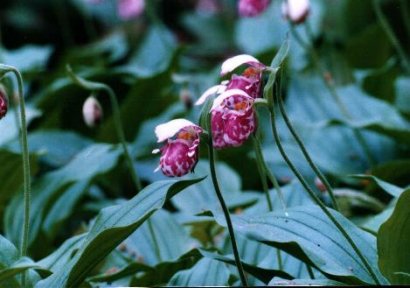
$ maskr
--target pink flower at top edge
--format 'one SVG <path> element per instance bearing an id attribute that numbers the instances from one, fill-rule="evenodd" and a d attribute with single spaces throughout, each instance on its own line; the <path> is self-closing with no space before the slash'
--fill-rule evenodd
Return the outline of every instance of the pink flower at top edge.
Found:
<path id="1" fill-rule="evenodd" d="M 124 20 L 128 20 L 140 16 L 143 12 L 145 8 L 145 0 L 118 0 L 117 9 L 119 17 Z"/>
<path id="2" fill-rule="evenodd" d="M 259 15 L 265 11 L 269 5 L 271 1 L 269 0 L 239 0 L 238 5 L 238 12 L 241 17 L 254 17 Z"/>

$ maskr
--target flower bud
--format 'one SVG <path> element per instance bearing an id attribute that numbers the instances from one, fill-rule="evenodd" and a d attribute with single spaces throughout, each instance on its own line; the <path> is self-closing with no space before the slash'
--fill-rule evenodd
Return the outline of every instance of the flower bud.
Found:
<path id="1" fill-rule="evenodd" d="M 317 189 L 321 192 L 323 192 L 327 191 L 327 189 L 323 182 L 317 177 L 314 179 L 314 183 Z"/>
<path id="2" fill-rule="evenodd" d="M 282 3 L 282 16 L 295 24 L 299 24 L 304 22 L 309 13 L 310 8 L 310 4 L 309 0 L 287 0 Z"/>
<path id="3" fill-rule="evenodd" d="M 238 12 L 241 17 L 254 17 L 259 15 L 265 11 L 269 5 L 270 4 L 270 0 L 239 0 L 238 7 Z"/>
<path id="4" fill-rule="evenodd" d="M 161 152 L 160 164 L 155 171 L 162 170 L 163 174 L 169 177 L 179 177 L 185 175 L 190 172 L 192 172 L 198 160 L 199 153 L 200 135 L 202 128 L 185 119 L 176 119 L 157 126 L 155 132 L 159 142 L 166 141 L 165 145 L 159 149 L 155 149 L 152 153 L 157 153 Z"/>
<path id="5" fill-rule="evenodd" d="M 103 112 L 102 108 L 100 104 L 96 98 L 92 96 L 91 96 L 86 99 L 86 100 L 83 105 L 83 109 L 82 109 L 84 121 L 88 127 L 94 127 L 101 123 L 103 116 Z"/>
<path id="6" fill-rule="evenodd" d="M 2 119 L 6 114 L 8 110 L 8 103 L 5 92 L 0 86 L 0 119 Z"/>
<path id="7" fill-rule="evenodd" d="M 184 88 L 180 90 L 180 100 L 184 105 L 187 110 L 190 110 L 192 108 L 193 104 L 192 97 L 191 93 L 189 89 Z"/>

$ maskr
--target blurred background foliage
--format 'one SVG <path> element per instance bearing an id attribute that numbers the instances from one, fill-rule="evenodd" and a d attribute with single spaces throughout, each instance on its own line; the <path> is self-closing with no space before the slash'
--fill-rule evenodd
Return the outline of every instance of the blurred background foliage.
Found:
<path id="1" fill-rule="evenodd" d="M 144 13 L 128 20 L 119 17 L 116 0 L 87 1 L 83 0 L 1 0 L 0 5 L 0 62 L 15 66 L 23 73 L 28 110 L 30 147 L 33 182 L 33 203 L 30 255 L 36 261 L 54 252 L 67 238 L 87 230 L 88 224 L 103 207 L 123 202 L 136 194 L 119 147 L 108 96 L 98 95 L 105 113 L 103 121 L 97 128 L 89 128 L 84 124 L 81 113 L 82 105 L 89 94 L 72 83 L 64 70 L 69 63 L 75 72 L 87 79 L 107 83 L 118 95 L 126 139 L 130 144 L 136 170 L 146 185 L 166 177 L 154 172 L 159 159 L 150 153 L 157 145 L 154 133 L 154 126 L 177 117 L 198 121 L 200 108 L 192 105 L 207 88 L 219 82 L 219 67 L 223 60 L 237 54 L 248 53 L 268 65 L 289 32 L 289 24 L 281 15 L 281 1 L 273 0 L 268 10 L 255 18 L 239 18 L 237 11 L 237 1 L 154 0 L 146 1 Z M 368 180 L 347 177 L 351 174 L 370 174 L 402 187 L 410 185 L 410 73 L 377 17 L 371 0 L 312 0 L 310 13 L 307 20 L 310 30 L 301 25 L 295 28 L 305 41 L 313 40 L 312 44 L 351 117 L 347 119 L 340 111 L 315 66 L 314 60 L 290 33 L 291 49 L 282 73 L 282 91 L 290 117 L 318 165 L 338 188 L 338 197 L 346 216 L 374 233 L 387 216 L 375 224 L 367 222 L 388 206 L 393 197 Z M 194 285 L 186 274 L 217 265 L 218 276 L 212 284 L 236 284 L 232 267 L 209 257 L 198 261 L 195 269 L 180 271 L 192 267 L 202 256 L 198 254 L 190 255 L 191 263 L 182 256 L 195 246 L 216 247 L 223 253 L 229 253 L 221 228 L 212 219 L 198 220 L 193 215 L 216 205 L 209 179 L 190 188 L 177 196 L 152 218 L 154 229 L 161 235 L 172 235 L 161 246 L 161 257 L 151 253 L 153 249 L 133 246 L 137 243 L 149 244 L 149 228 L 143 227 L 124 242 L 127 249 L 117 249 L 93 271 L 94 275 L 101 274 L 114 267 L 118 270 L 128 265 L 137 258 L 149 268 L 133 267 L 138 271 L 152 271 L 128 275 L 117 283 L 152 285 L 166 283 Z M 22 217 L 20 150 L 14 112 L 12 108 L 8 116 L 0 121 L 0 233 L 17 244 Z M 231 211 L 250 213 L 266 208 L 251 143 L 218 153 L 220 177 Z M 308 202 L 274 145 L 266 111 L 261 111 L 259 122 L 265 156 L 271 168 L 287 191 L 288 205 L 295 206 Z M 381 8 L 406 57 L 410 58 L 410 2 L 405 0 L 380 1 Z M 278 119 L 282 139 L 292 158 L 310 182 L 314 184 L 314 175 L 305 162 L 282 121 Z M 307 275 L 305 268 L 295 269 L 301 262 L 289 256 L 288 274 L 300 279 Z M 358 129 L 369 147 L 370 159 L 352 132 Z M 206 164 L 201 160 L 194 174 L 184 178 L 208 175 Z M 173 267 L 174 272 L 155 282 L 155 271 L 164 271 Z M 4 81 L 12 103 L 11 81 Z M 206 159 L 205 147 L 201 147 L 201 158 Z M 105 281 L 102 275 L 91 281 Z M 249 246 L 245 249 L 267 249 Z M 254 284 L 263 283 L 255 278 Z M 328 200 L 325 192 L 320 196 Z"/>

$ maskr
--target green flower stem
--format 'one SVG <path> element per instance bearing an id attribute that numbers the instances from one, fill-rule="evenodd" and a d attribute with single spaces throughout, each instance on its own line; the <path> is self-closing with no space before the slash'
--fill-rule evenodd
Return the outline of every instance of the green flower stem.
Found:
<path id="1" fill-rule="evenodd" d="M 209 159 L 210 168 L 213 185 L 217 196 L 223 211 L 224 215 L 226 221 L 234 255 L 235 261 L 240 278 L 243 286 L 248 287 L 248 284 L 239 254 L 236 241 L 232 223 L 230 216 L 229 211 L 225 202 L 222 194 L 220 190 L 216 173 L 215 168 L 215 151 L 213 147 L 212 133 L 209 133 L 208 141 Z M 208 128 L 212 127 L 210 121 L 211 117 L 208 116 Z M 212 131 L 209 128 L 208 131 Z"/>
<path id="2" fill-rule="evenodd" d="M 27 255 L 27 251 L 29 235 L 30 223 L 30 215 L 31 193 L 30 165 L 29 160 L 29 153 L 27 137 L 27 127 L 26 118 L 25 103 L 23 87 L 23 82 L 22 77 L 20 73 L 15 67 L 6 65 L 0 64 L 0 73 L 4 75 L 9 72 L 13 73 L 17 79 L 18 87 L 18 92 L 20 111 L 20 140 L 22 148 L 23 175 L 24 185 L 24 216 L 20 247 L 19 256 L 22 257 Z"/>
<path id="3" fill-rule="evenodd" d="M 325 186 L 331 198 L 332 203 L 335 210 L 339 211 L 339 207 L 332 188 L 330 184 L 320 170 L 316 165 L 310 156 L 307 150 L 302 141 L 296 132 L 287 115 L 283 102 L 282 97 L 276 92 L 276 99 L 279 105 L 280 111 L 287 126 L 300 148 L 305 158 L 315 173 Z"/>
<path id="4" fill-rule="evenodd" d="M 409 11 L 408 0 L 400 0 L 400 9 L 405 28 L 406 28 L 408 37 L 410 37 L 410 15 Z"/>
<path id="5" fill-rule="evenodd" d="M 337 93 L 336 88 L 332 82 L 325 78 L 326 71 L 320 63 L 320 59 L 316 52 L 312 46 L 304 42 L 302 38 L 295 29 L 293 25 L 291 25 L 290 30 L 292 34 L 295 38 L 298 43 L 308 52 L 312 59 L 316 69 L 319 73 L 324 83 L 341 112 L 347 119 L 351 120 L 353 118 Z M 353 128 L 353 132 L 355 137 L 362 147 L 367 159 L 370 166 L 374 166 L 376 162 L 370 151 L 369 147 L 361 133 L 356 129 Z M 310 31 L 307 25 L 306 23 L 305 28 Z"/>
<path id="6" fill-rule="evenodd" d="M 106 91 L 110 98 L 111 103 L 113 110 L 113 116 L 114 122 L 118 137 L 121 143 L 127 163 L 129 167 L 133 181 L 136 187 L 137 191 L 141 191 L 142 187 L 140 180 L 135 170 L 126 142 L 123 128 L 120 115 L 120 111 L 118 102 L 115 94 L 113 90 L 109 86 L 104 84 L 100 84 L 102 90 Z"/>
<path id="7" fill-rule="evenodd" d="M 377 285 L 381 285 L 375 273 L 371 267 L 367 260 L 361 252 L 350 236 L 343 227 L 329 211 L 315 193 L 310 187 L 296 167 L 293 164 L 288 157 L 281 143 L 278 133 L 275 121 L 275 113 L 274 108 L 270 105 L 271 121 L 272 131 L 277 146 L 283 158 L 289 167 L 313 200 L 321 209 L 325 214 L 334 224 L 351 246 L 362 262 L 366 268 Z"/>
<path id="8" fill-rule="evenodd" d="M 273 207 L 272 200 L 269 193 L 269 190 L 264 167 L 262 163 L 263 159 L 261 153 L 257 137 L 254 134 L 252 137 L 255 152 L 256 156 L 256 161 L 261 180 L 264 193 L 265 193 L 268 207 L 269 212 L 273 211 Z"/>
<path id="9" fill-rule="evenodd" d="M 134 183 L 138 192 L 143 188 L 142 187 L 140 180 L 134 168 L 132 160 L 129 152 L 127 146 L 124 134 L 121 120 L 120 111 L 119 105 L 115 94 L 111 87 L 105 84 L 96 82 L 92 82 L 81 78 L 74 74 L 74 73 L 69 65 L 67 65 L 66 69 L 70 78 L 71 78 L 73 82 L 85 89 L 93 92 L 100 91 L 105 91 L 108 95 L 110 99 L 111 104 L 113 111 L 113 116 L 115 128 L 120 142 L 123 149 L 126 160 Z"/>
<path id="10" fill-rule="evenodd" d="M 286 216 L 288 215 L 287 212 L 286 202 L 285 202 L 281 188 L 276 178 L 267 166 L 266 163 L 265 158 L 264 158 L 261 146 L 259 139 L 255 136 L 253 136 L 253 140 L 255 152 L 257 159 L 258 168 L 262 171 L 263 171 L 261 175 L 261 180 L 266 182 L 266 176 L 270 180 L 274 187 L 281 203 Z M 271 202 L 269 206 L 269 203 L 271 201 L 269 193 L 265 191 L 267 195 L 268 206 L 270 211 L 273 211 L 273 206 Z"/>
<path id="11" fill-rule="evenodd" d="M 268 209 L 271 213 L 273 210 L 273 206 L 271 198 L 269 192 L 268 185 L 266 177 L 267 177 L 265 169 L 265 164 L 262 153 L 259 141 L 255 135 L 252 136 L 252 137 L 254 148 L 256 155 L 256 159 L 257 165 L 261 180 L 263 189 L 266 196 L 266 198 L 268 206 Z M 283 270 L 282 258 L 281 256 L 280 249 L 276 249 L 277 254 L 277 258 L 279 270 Z M 278 190 L 278 195 L 282 193 Z"/>
<path id="12" fill-rule="evenodd" d="M 410 73 L 410 62 L 406 54 L 399 41 L 395 35 L 392 28 L 391 27 L 381 9 L 379 0 L 373 0 L 373 6 L 374 12 L 375 12 L 379 22 L 387 35 L 391 43 L 395 49 L 400 59 L 402 67 L 407 73 Z M 401 11 L 402 10 L 407 7 L 401 7 Z M 401 1 L 404 2 L 406 1 Z"/>

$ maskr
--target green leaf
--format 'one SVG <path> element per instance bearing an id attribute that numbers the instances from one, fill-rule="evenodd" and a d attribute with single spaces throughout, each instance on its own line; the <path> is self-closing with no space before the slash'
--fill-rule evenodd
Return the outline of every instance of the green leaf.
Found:
<path id="1" fill-rule="evenodd" d="M 282 40 L 285 36 L 287 28 L 287 23 L 282 20 L 280 13 L 281 10 L 279 2 L 273 1 L 269 8 L 264 13 L 257 17 L 248 18 L 244 17 L 239 18 L 236 24 L 235 41 L 239 48 L 246 53 L 251 54 L 259 54 L 280 46 Z"/>
<path id="2" fill-rule="evenodd" d="M 406 77 L 402 76 L 397 79 L 395 85 L 395 90 L 396 94 L 395 103 L 399 110 L 408 113 L 410 113 L 410 100 L 409 102 L 410 96 L 410 77 Z"/>
<path id="3" fill-rule="evenodd" d="M 80 249 L 84 242 L 85 238 L 87 234 L 81 234 L 68 239 L 64 243 L 60 245 L 58 249 L 48 256 L 42 260 L 38 261 L 39 266 L 44 267 L 54 273 L 64 268 L 64 267 L 70 260 L 75 255 L 76 251 Z"/>
<path id="4" fill-rule="evenodd" d="M 382 180 L 376 177 L 371 175 L 358 174 L 356 175 L 351 175 L 351 177 L 362 179 L 366 179 L 371 180 L 376 184 L 382 189 L 394 197 L 398 197 L 405 189 L 401 188 L 397 186 Z"/>
<path id="5" fill-rule="evenodd" d="M 44 69 L 51 54 L 53 50 L 51 46 L 45 46 L 27 45 L 15 50 L 9 51 L 1 49 L 2 51 L 2 62 L 5 64 L 13 65 L 21 72 L 33 72 Z"/>
<path id="6" fill-rule="evenodd" d="M 19 133 L 19 128 L 16 124 L 16 120 L 15 109 L 8 111 L 7 115 L 3 118 L 1 119 L 0 124 L 0 131 L 2 131 L 2 133 L 0 139 L 0 146 L 4 145 L 5 143 L 18 137 Z M 26 110 L 27 124 L 28 124 L 34 119 L 41 115 L 40 111 L 34 108 L 30 105 L 26 105 Z"/>
<path id="7" fill-rule="evenodd" d="M 54 205 L 59 205 L 63 207 L 62 214 L 55 219 L 48 219 L 47 223 L 53 226 L 50 228 L 56 229 L 55 225 L 68 217 L 70 211 L 66 210 L 74 205 L 86 190 L 86 185 L 95 177 L 105 173 L 112 169 L 116 164 L 123 150 L 104 144 L 96 144 L 87 147 L 79 153 L 66 165 L 61 168 L 48 173 L 43 176 L 33 183 L 32 188 L 32 195 L 30 226 L 30 244 L 36 239 L 43 222 L 46 217 L 48 212 L 56 212 Z M 5 218 L 5 230 L 7 236 L 17 242 L 20 238 L 20 228 L 23 222 L 23 211 L 24 207 L 21 192 L 13 200 L 7 208 Z M 61 202 L 60 197 L 65 197 L 66 206 Z M 53 235 L 56 231 L 50 231 Z"/>
<path id="8" fill-rule="evenodd" d="M 398 200 L 392 215 L 379 229 L 377 243 L 379 255 L 379 266 L 384 275 L 390 280 L 392 284 L 410 284 L 410 279 L 400 272 L 410 273 L 410 250 L 406 248 L 410 246 L 410 211 L 408 205 L 410 202 L 410 188 L 402 193 Z"/>
<path id="9" fill-rule="evenodd" d="M 16 247 L 7 239 L 1 235 L 0 236 L 0 269 L 4 269 L 4 268 L 8 267 L 18 259 L 18 251 Z"/>
<path id="10" fill-rule="evenodd" d="M 124 67 L 126 71 L 140 77 L 149 77 L 163 72 L 167 70 L 171 64 L 177 50 L 176 41 L 173 34 L 171 34 L 168 30 L 161 26 L 158 25 L 150 27 L 146 36 L 143 40 L 141 46 L 138 50 L 132 57 L 126 67 Z"/>
<path id="11" fill-rule="evenodd" d="M 31 153 L 35 153 L 36 152 L 40 154 L 40 159 L 53 167 L 59 167 L 68 163 L 77 153 L 86 148 L 86 146 L 92 144 L 92 141 L 75 133 L 66 131 L 37 131 L 28 135 L 29 148 Z"/>
<path id="12" fill-rule="evenodd" d="M 161 208 L 167 200 L 185 188 L 202 180 L 204 178 L 192 180 L 182 181 L 158 181 L 146 187 L 130 200 L 120 205 L 112 206 L 105 208 L 100 212 L 85 239 L 80 249 L 68 263 L 48 278 L 40 282 L 36 287 L 61 287 L 66 286 L 71 287 L 80 285 L 94 267 L 117 246 L 124 240 L 157 210 Z"/>
<path id="13" fill-rule="evenodd" d="M 178 258 L 185 253 L 195 247 L 198 243 L 192 239 L 190 239 L 187 232 L 178 224 L 174 218 L 174 215 L 164 210 L 159 210 L 153 215 L 136 231 L 127 238 L 124 242 L 127 248 L 127 250 L 138 256 L 143 258 L 145 264 L 152 266 L 164 261 L 172 261 Z"/>
<path id="14" fill-rule="evenodd" d="M 288 209 L 289 217 L 285 216 L 283 212 L 276 212 L 268 213 L 257 216 L 238 216 L 233 218 L 233 225 L 237 232 L 242 234 L 246 237 L 281 249 L 310 265 L 314 266 L 329 278 L 349 284 L 374 283 L 369 273 L 350 245 L 335 226 L 317 206 L 304 206 Z M 376 240 L 372 235 L 361 230 L 337 212 L 330 210 L 333 215 L 350 235 L 373 269 L 381 283 L 387 283 L 378 270 L 377 265 Z M 220 214 L 215 219 L 222 225 L 226 226 Z"/>
<path id="15" fill-rule="evenodd" d="M 229 278 L 229 271 L 225 264 L 219 261 L 214 260 L 206 258 L 204 258 L 197 262 L 195 266 L 188 270 L 184 270 L 179 272 L 174 275 L 168 284 L 168 286 L 227 286 Z"/>
<path id="16" fill-rule="evenodd" d="M 270 269 L 258 267 L 257 265 L 253 264 L 249 264 L 241 258 L 242 264 L 245 271 L 246 272 L 252 275 L 266 284 L 275 276 L 278 276 L 286 279 L 290 279 L 293 277 L 288 274 L 279 270 L 275 269 Z M 221 255 L 215 252 L 212 252 L 201 249 L 200 251 L 203 256 L 212 259 L 216 260 L 235 266 L 235 260 L 233 255 Z M 272 258 L 276 260 L 278 258 Z M 248 255 L 251 256 L 253 255 Z"/>
<path id="17" fill-rule="evenodd" d="M 3 283 L 8 280 L 12 277 L 25 271 L 29 269 L 33 269 L 40 270 L 43 274 L 44 275 L 49 275 L 52 273 L 51 272 L 43 268 L 35 263 L 30 259 L 26 257 L 20 259 L 14 263 L 9 267 L 0 270 L 0 283 Z"/>
<path id="18" fill-rule="evenodd" d="M 217 199 L 211 179 L 209 177 L 197 185 L 190 187 L 172 199 L 172 203 L 180 210 L 192 215 L 193 214 L 197 214 L 207 210 L 219 209 L 220 205 Z M 220 187 L 229 208 L 232 209 L 238 207 L 248 206 L 256 202 L 259 195 L 255 193 L 242 193 L 240 178 L 237 173 L 225 164 L 221 163 L 217 165 L 216 169 L 219 179 L 229 179 L 229 181 L 220 181 Z M 200 160 L 195 168 L 195 174 L 186 176 L 186 178 L 192 178 L 196 175 L 209 175 L 209 163 L 206 161 Z"/>
<path id="19" fill-rule="evenodd" d="M 175 260 L 171 261 L 163 261 L 158 264 L 141 276 L 137 274 L 131 282 L 131 286 L 141 286 L 145 287 L 162 286 L 169 282 L 172 277 L 177 273 L 182 270 L 189 269 L 197 263 L 202 256 L 196 248 L 183 255 L 179 258 Z"/>

